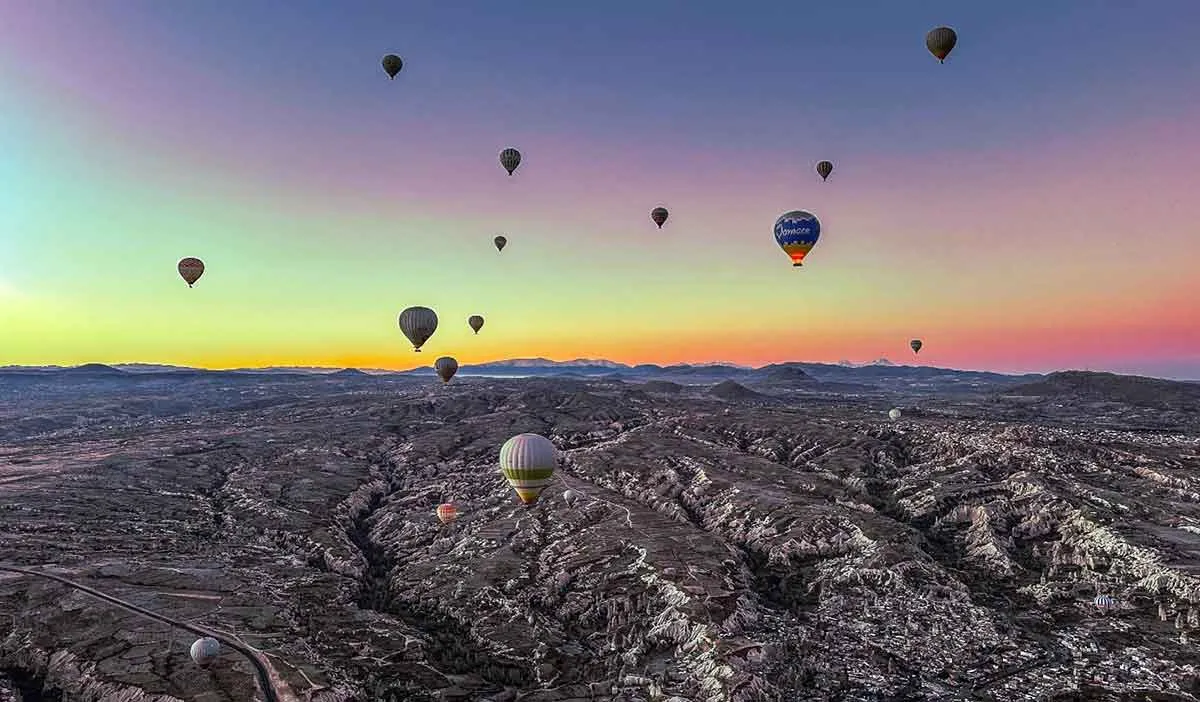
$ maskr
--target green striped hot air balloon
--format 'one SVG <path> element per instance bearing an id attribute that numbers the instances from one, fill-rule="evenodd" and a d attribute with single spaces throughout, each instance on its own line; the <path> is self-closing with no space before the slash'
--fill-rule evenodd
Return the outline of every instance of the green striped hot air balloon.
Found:
<path id="1" fill-rule="evenodd" d="M 557 464 L 557 450 L 550 440 L 540 435 L 531 433 L 523 433 L 508 440 L 501 448 L 499 456 L 500 470 L 517 494 L 522 503 L 528 506 L 536 503 L 539 495 L 551 481 Z"/>

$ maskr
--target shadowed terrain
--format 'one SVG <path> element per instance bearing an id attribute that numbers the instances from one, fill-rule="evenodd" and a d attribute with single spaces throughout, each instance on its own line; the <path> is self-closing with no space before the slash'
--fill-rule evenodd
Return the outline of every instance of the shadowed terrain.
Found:
<path id="1" fill-rule="evenodd" d="M 592 379 L 459 377 L 446 387 L 422 374 L 129 372 L 97 366 L 67 371 L 0 371 L 0 563 L 45 569 L 148 609 L 224 632 L 265 653 L 291 700 L 671 701 L 975 699 L 1196 699 L 1200 608 L 1200 426 L 1193 385 L 1092 374 L 1027 378 L 886 369 L 803 369 L 791 364 L 764 369 L 614 370 Z M 249 700 L 256 694 L 251 666 L 228 649 L 206 670 L 186 657 L 192 637 L 46 580 L 0 573 L 0 700 Z M 522 508 L 496 468 L 499 445 L 521 431 L 547 435 L 561 450 L 560 478 L 533 508 Z M 445 500 L 457 504 L 461 517 L 444 527 L 433 512 Z M 1118 605 L 1105 615 L 1092 605 L 1097 594 L 1111 595 Z M 585 497 L 572 508 L 561 499 L 567 486 Z"/>

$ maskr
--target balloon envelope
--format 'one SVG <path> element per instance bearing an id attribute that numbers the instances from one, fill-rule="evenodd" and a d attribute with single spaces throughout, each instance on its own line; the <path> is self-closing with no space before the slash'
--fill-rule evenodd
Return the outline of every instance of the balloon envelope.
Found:
<path id="1" fill-rule="evenodd" d="M 902 415 L 901 410 L 893 408 L 889 411 L 888 415 L 890 419 L 894 420 L 898 420 Z"/>
<path id="2" fill-rule="evenodd" d="M 185 257 L 178 262 L 177 269 L 180 275 L 190 287 L 201 277 L 205 269 L 204 263 L 200 259 L 192 257 Z"/>
<path id="3" fill-rule="evenodd" d="M 948 27 L 943 26 L 932 29 L 928 32 L 925 39 L 927 50 L 943 64 L 945 59 L 955 47 L 957 42 L 957 36 L 955 30 Z"/>
<path id="4" fill-rule="evenodd" d="M 507 243 L 507 239 L 504 235 L 499 235 L 494 238 L 494 243 L 498 251 L 502 251 Z"/>
<path id="5" fill-rule="evenodd" d="M 514 148 L 506 148 L 501 152 L 499 158 L 501 164 L 511 177 L 521 162 L 522 157 L 520 152 Z"/>
<path id="6" fill-rule="evenodd" d="M 501 471 L 524 505 L 530 505 L 536 502 L 540 494 L 550 482 L 557 465 L 557 450 L 550 440 L 543 436 L 531 433 L 523 433 L 508 440 L 500 449 L 499 462 Z"/>
<path id="7" fill-rule="evenodd" d="M 563 494 L 563 499 L 569 506 L 573 506 L 577 502 L 579 498 L 579 494 L 573 490 L 567 489 Z"/>
<path id="8" fill-rule="evenodd" d="M 443 524 L 447 524 L 455 520 L 458 516 L 458 512 L 455 506 L 450 503 L 443 503 L 437 507 L 436 512 L 437 517 Z"/>
<path id="9" fill-rule="evenodd" d="M 792 260 L 794 266 L 801 266 L 804 259 L 817 242 L 820 236 L 821 226 L 819 220 L 811 213 L 801 210 L 793 210 L 782 215 L 775 221 L 774 234 L 776 242 Z"/>
<path id="10" fill-rule="evenodd" d="M 484 318 L 479 315 L 473 315 L 468 318 L 468 324 L 473 330 L 476 335 L 484 324 Z"/>
<path id="11" fill-rule="evenodd" d="M 420 306 L 408 307 L 399 315 L 398 322 L 401 330 L 413 345 L 415 351 L 419 352 L 421 347 L 433 334 L 436 330 L 438 322 L 436 313 L 431 309 Z"/>
<path id="12" fill-rule="evenodd" d="M 662 207 L 655 207 L 651 213 L 651 219 L 655 222 L 660 230 L 670 214 L 667 209 Z"/>
<path id="13" fill-rule="evenodd" d="M 826 180 L 833 170 L 833 163 L 827 160 L 821 160 L 816 166 L 816 170 L 823 180 Z"/>
<path id="14" fill-rule="evenodd" d="M 390 79 L 394 79 L 397 74 L 402 70 L 403 62 L 401 58 L 394 54 L 389 54 L 384 56 L 381 63 L 385 71 L 388 75 Z"/>
<path id="15" fill-rule="evenodd" d="M 220 644 L 216 639 L 209 637 L 204 637 L 195 641 L 190 648 L 190 656 L 196 664 L 203 666 L 208 664 L 217 657 L 220 651 Z"/>
<path id="16" fill-rule="evenodd" d="M 919 353 L 919 352 L 923 346 L 922 340 L 918 339 L 914 339 L 910 341 L 910 347 L 914 353 Z"/>
<path id="17" fill-rule="evenodd" d="M 445 356 L 438 358 L 435 362 L 435 370 L 444 383 L 448 383 L 450 379 L 454 376 L 458 369 L 458 362 L 452 357 Z"/>

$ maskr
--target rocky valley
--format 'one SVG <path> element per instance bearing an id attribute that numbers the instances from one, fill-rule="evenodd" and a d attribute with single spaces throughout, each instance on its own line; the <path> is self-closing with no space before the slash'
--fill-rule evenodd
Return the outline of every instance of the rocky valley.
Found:
<path id="1" fill-rule="evenodd" d="M 100 366 L 80 370 L 0 371 L 0 566 L 0 674 L 0 700 L 211 702 L 260 699 L 375 702 L 409 700 L 734 702 L 812 700 L 1199 699 L 1200 692 L 1200 385 L 1082 373 L 1029 378 L 838 370 L 640 372 L 519 378 L 461 375 L 445 386 L 425 374 L 133 372 Z M 557 479 L 531 508 L 520 505 L 496 467 L 500 444 L 522 431 L 543 434 L 561 450 Z M 195 631 L 199 627 L 223 640 L 219 660 L 202 669 L 187 656 Z M 434 514 L 443 501 L 457 505 L 459 519 L 443 526 Z M 562 499 L 567 488 L 582 496 L 573 506 Z"/>

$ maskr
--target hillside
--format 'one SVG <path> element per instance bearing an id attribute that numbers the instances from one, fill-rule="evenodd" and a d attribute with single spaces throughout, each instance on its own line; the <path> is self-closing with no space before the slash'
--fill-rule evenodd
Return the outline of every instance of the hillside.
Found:
<path id="1" fill-rule="evenodd" d="M 1065 371 L 1048 374 L 1044 379 L 1007 389 L 1004 394 L 1013 396 L 1040 397 L 1097 402 L 1117 402 L 1142 407 L 1179 410 L 1200 410 L 1200 384 L 1145 377 L 1086 371 Z"/>
<path id="2" fill-rule="evenodd" d="M 755 371 L 755 376 L 770 381 L 784 383 L 812 383 L 816 380 L 804 370 L 799 364 L 791 363 L 767 365 Z"/>
<path id="3" fill-rule="evenodd" d="M 769 397 L 760 393 L 754 391 L 732 380 L 727 380 L 716 385 L 707 391 L 707 394 L 724 400 L 738 401 L 753 400 L 760 400 L 769 399 Z"/>

